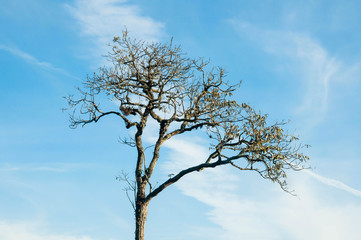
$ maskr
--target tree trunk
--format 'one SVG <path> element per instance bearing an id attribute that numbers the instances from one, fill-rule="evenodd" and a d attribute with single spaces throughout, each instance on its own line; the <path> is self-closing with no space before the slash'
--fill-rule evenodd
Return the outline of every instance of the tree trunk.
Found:
<path id="1" fill-rule="evenodd" d="M 148 211 L 148 206 L 149 202 L 145 202 L 145 184 L 143 188 L 143 186 L 139 188 L 138 187 L 138 192 L 137 196 L 135 214 L 136 225 L 135 236 L 135 240 L 144 240 L 144 236 L 146 219 Z"/>

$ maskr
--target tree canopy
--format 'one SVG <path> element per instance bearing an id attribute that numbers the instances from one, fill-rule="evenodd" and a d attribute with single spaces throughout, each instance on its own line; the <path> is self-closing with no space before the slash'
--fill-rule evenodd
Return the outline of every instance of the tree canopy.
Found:
<path id="1" fill-rule="evenodd" d="M 136 239 L 144 239 L 144 226 L 137 226 L 142 217 L 145 223 L 146 212 L 142 206 L 148 206 L 149 201 L 170 185 L 176 182 L 185 175 L 224 165 L 230 165 L 241 171 L 255 171 L 262 177 L 270 180 L 279 184 L 283 190 L 288 191 L 286 170 L 290 169 L 295 170 L 301 170 L 308 158 L 299 151 L 307 145 L 300 144 L 297 137 L 287 133 L 283 126 L 288 122 L 275 122 L 271 123 L 267 122 L 268 115 L 260 113 L 247 104 L 237 102 L 233 94 L 239 88 L 240 83 L 227 82 L 225 70 L 220 67 L 211 67 L 209 62 L 201 58 L 196 59 L 188 57 L 182 49 L 172 43 L 150 43 L 129 38 L 126 30 L 121 37 L 115 37 L 111 46 L 111 50 L 107 56 L 111 66 L 100 67 L 99 71 L 84 80 L 82 87 L 78 88 L 80 94 L 78 98 L 71 96 L 67 97 L 69 107 L 74 109 L 70 118 L 72 128 L 97 122 L 106 116 L 113 115 L 119 118 L 124 124 L 126 129 L 134 129 L 134 135 L 129 139 L 124 138 L 123 143 L 136 148 L 137 154 L 134 173 L 135 181 L 134 189 L 135 193 L 134 207 L 136 216 Z M 178 135 L 196 131 L 203 131 L 208 135 L 211 149 L 209 156 L 201 163 L 185 169 L 175 174 L 156 187 L 152 188 L 151 179 L 160 156 L 160 149 L 165 142 Z M 151 156 L 147 160 L 142 137 L 145 129 L 150 120 L 158 124 L 158 131 Z M 112 107 L 107 106 L 103 101 L 113 101 Z"/>

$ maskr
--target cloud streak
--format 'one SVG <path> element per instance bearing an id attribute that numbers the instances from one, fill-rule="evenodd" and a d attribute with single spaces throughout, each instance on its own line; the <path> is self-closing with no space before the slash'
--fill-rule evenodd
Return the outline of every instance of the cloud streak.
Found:
<path id="1" fill-rule="evenodd" d="M 271 30 L 267 30 L 259 29 L 245 22 L 232 21 L 232 24 L 241 36 L 249 38 L 254 42 L 261 46 L 265 52 L 281 59 L 284 70 L 292 72 L 295 75 L 289 78 L 293 80 L 299 79 L 301 83 L 294 86 L 300 90 L 297 94 L 301 96 L 301 101 L 295 109 L 296 113 L 306 118 L 310 127 L 319 124 L 326 116 L 329 106 L 329 92 L 332 82 L 338 81 L 347 71 L 340 60 L 331 56 L 329 52 L 315 39 L 303 33 L 291 31 Z"/>
<path id="2" fill-rule="evenodd" d="M 325 185 L 331 186 L 336 188 L 347 192 L 359 197 L 361 197 L 361 191 L 360 191 L 349 186 L 340 181 L 322 176 L 308 170 L 303 171 L 315 179 L 322 183 L 327 184 Z"/>
<path id="3" fill-rule="evenodd" d="M 52 164 L 45 165 L 39 164 L 17 164 L 19 165 L 3 164 L 0 168 L 0 172 L 52 172 L 60 172 L 58 173 L 67 172 L 73 170 L 88 168 L 92 165 L 90 164 L 81 164 L 73 163 L 69 164 L 63 163 L 56 163 Z"/>
<path id="4" fill-rule="evenodd" d="M 39 60 L 33 56 L 15 47 L 5 46 L 7 45 L 0 44 L 0 50 L 6 51 L 7 52 L 23 60 L 28 63 L 39 67 L 43 69 L 52 71 L 60 73 L 64 75 L 75 79 L 80 80 L 80 79 L 72 75 L 65 70 L 64 69 L 53 66 L 51 63 Z"/>
<path id="5" fill-rule="evenodd" d="M 0 219 L 0 239 L 13 240 L 20 240 L 18 239 L 25 240 L 95 240 L 87 236 L 72 236 L 68 234 L 54 234 L 44 233 L 37 230 L 39 224 L 33 222 L 10 223 Z"/>
<path id="6" fill-rule="evenodd" d="M 19 171 L 32 172 L 42 171 L 47 172 L 65 172 L 68 170 L 63 168 L 58 168 L 46 166 L 32 167 L 19 167 L 5 166 L 7 167 L 2 167 L 0 168 L 0 172 L 15 172 Z"/>

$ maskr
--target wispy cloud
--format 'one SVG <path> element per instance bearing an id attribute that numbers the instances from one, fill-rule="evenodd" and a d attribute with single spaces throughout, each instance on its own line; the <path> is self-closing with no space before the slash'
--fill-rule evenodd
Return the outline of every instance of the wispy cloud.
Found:
<path id="1" fill-rule="evenodd" d="M 133 37 L 139 38 L 143 40 L 153 41 L 158 40 L 165 35 L 164 30 L 164 24 L 144 15 L 141 10 L 137 5 L 129 5 L 126 0 L 76 0 L 74 5 L 66 5 L 70 12 L 80 25 L 80 31 L 83 35 L 88 36 L 96 43 L 98 49 L 104 55 L 104 49 L 108 43 L 110 43 L 114 36 L 121 34 L 125 27 L 129 30 Z"/>
<path id="2" fill-rule="evenodd" d="M 72 170 L 79 169 L 87 168 L 91 166 L 90 164 L 79 164 L 73 163 L 69 164 L 63 163 L 54 163 L 52 164 L 45 164 L 47 165 L 41 164 L 16 164 L 18 165 L 12 164 L 4 164 L 0 166 L 0 172 L 18 172 L 16 171 L 25 172 L 67 172 Z"/>
<path id="3" fill-rule="evenodd" d="M 347 185 L 340 181 L 330 178 L 324 177 L 313 172 L 308 170 L 305 170 L 305 172 L 317 180 L 325 184 L 347 192 L 359 197 L 361 197 L 361 191 L 353 188 Z"/>
<path id="4" fill-rule="evenodd" d="M 93 238 L 86 236 L 73 236 L 69 234 L 59 234 L 45 233 L 41 230 L 39 230 L 39 223 L 33 221 L 29 222 L 11 223 L 0 219 L 0 239 L 13 240 L 20 240 L 18 239 L 25 240 L 93 240 Z"/>
<path id="5" fill-rule="evenodd" d="M 298 109 L 299 112 L 303 113 L 307 112 L 313 115 L 324 115 L 326 112 L 328 107 L 329 91 L 331 81 L 335 78 L 341 67 L 341 62 L 334 58 L 330 57 L 329 53 L 315 40 L 305 35 L 291 32 L 285 32 L 271 31 L 266 33 L 268 41 L 265 48 L 269 52 L 276 55 L 282 55 L 285 57 L 296 60 L 297 67 L 301 68 L 302 77 L 306 85 L 303 101 Z"/>
<path id="6" fill-rule="evenodd" d="M 319 124 L 325 117 L 327 113 L 329 105 L 329 92 L 332 82 L 338 81 L 346 72 L 348 72 L 341 60 L 334 57 L 315 39 L 304 33 L 291 31 L 275 30 L 263 30 L 244 22 L 231 21 L 235 28 L 240 34 L 243 37 L 249 38 L 263 48 L 264 51 L 281 59 L 281 64 L 294 75 L 289 77 L 291 80 L 300 79 L 299 83 L 295 85 L 302 100 L 295 109 L 296 113 L 307 118 L 310 126 Z"/>
<path id="7" fill-rule="evenodd" d="M 65 70 L 64 69 L 53 66 L 51 63 L 39 60 L 33 56 L 13 46 L 9 46 L 1 44 L 0 45 L 0 50 L 2 50 L 8 52 L 14 56 L 15 56 L 25 61 L 30 64 L 37 66 L 46 70 L 57 72 L 69 77 L 79 80 L 81 80 L 80 79 L 72 75 Z"/>
<path id="8" fill-rule="evenodd" d="M 40 171 L 57 172 L 66 172 L 67 170 L 67 169 L 51 167 L 46 166 L 32 167 L 18 167 L 10 166 L 6 166 L 4 167 L 0 167 L 0 172 L 7 172 L 24 171 L 31 171 L 29 172 Z"/>
<path id="9" fill-rule="evenodd" d="M 244 178 L 245 172 L 238 174 L 225 166 L 190 175 L 186 177 L 176 184 L 183 194 L 190 196 L 211 207 L 207 215 L 209 219 L 222 229 L 221 235 L 214 236 L 214 239 L 224 239 L 228 240 L 242 238 L 254 240 L 269 239 L 273 240 L 282 239 L 309 239 L 313 240 L 326 238 L 334 240 L 339 239 L 358 239 L 361 231 L 358 226 L 359 216 L 361 212 L 361 204 L 349 203 L 340 195 L 337 205 L 324 201 L 312 187 L 314 179 L 354 194 L 359 192 L 352 191 L 339 181 L 327 179 L 317 175 L 310 177 L 310 174 L 299 174 L 291 179 L 292 184 L 300 198 L 296 198 L 285 193 L 276 186 L 269 188 L 262 187 L 266 182 L 262 179 L 257 180 L 256 176 L 248 175 Z M 187 139 L 178 138 L 167 145 L 171 150 L 170 161 L 162 165 L 167 173 L 176 172 L 202 160 L 207 155 L 208 151 L 204 146 Z M 321 194 L 327 194 L 328 190 Z M 252 197 L 256 193 L 257 197 Z"/>

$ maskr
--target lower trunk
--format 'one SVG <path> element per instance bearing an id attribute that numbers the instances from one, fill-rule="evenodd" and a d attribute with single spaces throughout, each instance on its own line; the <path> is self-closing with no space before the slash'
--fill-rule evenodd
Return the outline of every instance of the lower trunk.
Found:
<path id="1" fill-rule="evenodd" d="M 145 224 L 148 211 L 148 203 L 140 202 L 139 200 L 136 205 L 135 215 L 136 225 L 135 236 L 135 240 L 144 240 Z"/>

